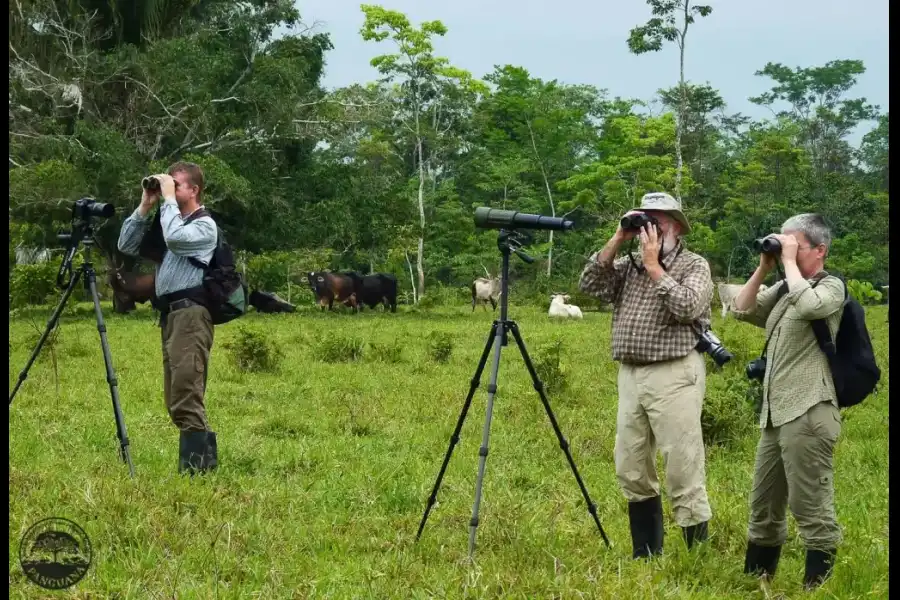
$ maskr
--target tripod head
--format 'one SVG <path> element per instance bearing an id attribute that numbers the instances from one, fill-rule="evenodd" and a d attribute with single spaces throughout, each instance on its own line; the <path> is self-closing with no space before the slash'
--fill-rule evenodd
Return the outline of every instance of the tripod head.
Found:
<path id="1" fill-rule="evenodd" d="M 70 232 L 57 234 L 57 238 L 66 248 L 66 252 L 62 260 L 57 277 L 57 286 L 61 289 L 67 288 L 72 277 L 71 263 L 80 244 L 84 244 L 86 249 L 85 266 L 89 267 L 91 263 L 91 248 L 94 244 L 94 228 L 91 219 L 95 217 L 110 218 L 116 213 L 113 205 L 98 202 L 91 198 L 82 198 L 74 203 L 72 210 L 72 228 Z"/>
<path id="2" fill-rule="evenodd" d="M 517 230 L 501 229 L 499 232 L 497 244 L 501 253 L 508 256 L 511 251 L 516 254 L 520 259 L 529 264 L 533 263 L 535 259 L 521 250 L 521 246 L 528 246 L 533 242 L 533 238 L 528 234 Z"/>

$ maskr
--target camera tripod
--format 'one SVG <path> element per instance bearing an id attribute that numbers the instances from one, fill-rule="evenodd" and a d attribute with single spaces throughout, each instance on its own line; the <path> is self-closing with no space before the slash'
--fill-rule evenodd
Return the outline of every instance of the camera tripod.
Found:
<path id="1" fill-rule="evenodd" d="M 473 556 L 482 492 L 482 487 L 488 450 L 494 398 L 496 393 L 501 347 L 508 345 L 508 333 L 512 333 L 532 379 L 533 386 L 539 395 L 561 447 L 567 459 L 586 502 L 590 513 L 607 547 L 610 543 L 597 516 L 597 508 L 591 499 L 572 458 L 568 442 L 562 434 L 528 352 L 516 322 L 507 318 L 509 258 L 512 251 L 528 264 L 535 260 L 520 250 L 524 235 L 513 230 L 501 229 L 498 238 L 498 246 L 502 254 L 502 273 L 501 277 L 500 318 L 493 322 L 485 347 L 470 385 L 468 393 L 430 496 L 415 539 L 420 537 L 429 514 L 435 502 L 443 477 L 467 415 L 475 390 L 480 386 L 480 379 L 492 347 L 494 351 L 488 389 L 488 400 L 480 450 L 475 497 L 470 525 L 469 546 L 469 558 Z"/>
<path id="2" fill-rule="evenodd" d="M 79 281 L 83 277 L 85 287 L 92 295 L 95 313 L 106 369 L 107 379 L 110 389 L 118 438 L 120 443 L 120 458 L 128 464 L 131 477 L 134 477 L 134 467 L 130 457 L 128 437 L 119 401 L 116 375 L 113 369 L 111 355 L 106 335 L 106 330 L 96 285 L 96 277 L 91 258 L 91 249 L 94 244 L 91 226 L 89 221 L 84 225 L 73 229 L 73 233 L 69 235 L 63 234 L 58 237 L 62 240 L 71 240 L 57 277 L 57 286 L 65 290 L 26 366 L 20 374 L 17 383 L 9 397 L 9 406 L 27 376 L 29 371 L 51 331 L 56 328 L 61 313 Z M 85 256 L 82 266 L 76 271 L 72 270 L 71 263 L 80 242 L 85 245 Z M 69 274 L 68 285 L 63 284 L 65 273 Z"/>

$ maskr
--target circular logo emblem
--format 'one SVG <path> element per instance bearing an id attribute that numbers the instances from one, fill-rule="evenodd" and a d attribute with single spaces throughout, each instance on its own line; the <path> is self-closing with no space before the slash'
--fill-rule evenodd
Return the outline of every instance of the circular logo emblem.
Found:
<path id="1" fill-rule="evenodd" d="M 46 589 L 58 590 L 70 587 L 82 579 L 90 567 L 92 558 L 90 541 L 84 530 L 77 524 L 67 519 L 52 517 L 38 522 L 26 531 L 20 543 L 19 554 L 20 564 L 26 576 L 34 583 Z"/>

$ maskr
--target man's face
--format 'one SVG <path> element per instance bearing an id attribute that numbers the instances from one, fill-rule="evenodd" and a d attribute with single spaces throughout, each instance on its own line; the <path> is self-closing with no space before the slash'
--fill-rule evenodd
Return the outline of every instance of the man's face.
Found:
<path id="1" fill-rule="evenodd" d="M 803 232 L 792 230 L 784 231 L 784 235 L 792 235 L 797 239 L 798 245 L 796 261 L 799 270 L 804 277 L 810 277 L 818 272 L 821 266 L 824 262 L 825 254 L 825 245 L 813 246 Z"/>
<path id="2" fill-rule="evenodd" d="M 656 218 L 659 223 L 660 229 L 660 238 L 663 244 L 663 251 L 668 252 L 676 243 L 679 230 L 679 223 L 666 212 L 654 210 L 646 210 L 645 213 Z"/>
<path id="3" fill-rule="evenodd" d="M 172 175 L 175 182 L 175 195 L 177 203 L 181 206 L 188 204 L 197 199 L 198 187 L 192 184 L 189 176 L 186 172 L 180 171 Z"/>

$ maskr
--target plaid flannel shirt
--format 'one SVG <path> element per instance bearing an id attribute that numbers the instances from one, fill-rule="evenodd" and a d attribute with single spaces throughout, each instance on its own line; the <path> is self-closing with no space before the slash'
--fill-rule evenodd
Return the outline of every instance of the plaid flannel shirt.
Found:
<path id="1" fill-rule="evenodd" d="M 628 363 L 645 364 L 684 357 L 696 347 L 701 333 L 709 326 L 713 286 L 709 264 L 704 258 L 687 250 L 680 240 L 678 244 L 663 260 L 664 275 L 655 283 L 646 271 L 636 271 L 627 255 L 604 264 L 597 262 L 599 252 L 594 254 L 582 272 L 579 286 L 582 291 L 614 305 L 612 352 L 614 360 Z M 634 254 L 635 264 L 642 265 L 641 255 Z"/>

